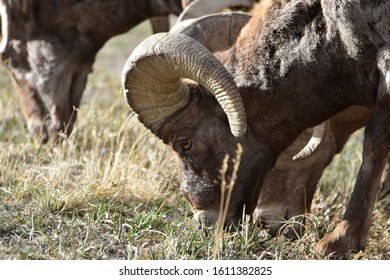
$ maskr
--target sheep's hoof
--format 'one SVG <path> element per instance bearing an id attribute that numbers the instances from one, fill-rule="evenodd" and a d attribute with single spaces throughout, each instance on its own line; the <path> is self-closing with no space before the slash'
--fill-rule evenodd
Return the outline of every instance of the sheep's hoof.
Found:
<path id="1" fill-rule="evenodd" d="M 346 221 L 341 221 L 337 226 L 335 230 L 331 233 L 322 238 L 315 248 L 316 256 L 320 259 L 327 257 L 332 257 L 338 258 L 342 257 L 347 253 L 351 251 L 354 252 L 358 252 L 363 249 L 365 242 L 365 236 L 362 230 L 352 226 Z"/>
<path id="2" fill-rule="evenodd" d="M 29 133 L 33 136 L 35 143 L 39 144 L 43 144 L 47 142 L 48 140 L 48 136 L 47 129 L 45 125 L 44 121 L 38 118 L 31 118 L 27 121 L 27 125 Z"/>

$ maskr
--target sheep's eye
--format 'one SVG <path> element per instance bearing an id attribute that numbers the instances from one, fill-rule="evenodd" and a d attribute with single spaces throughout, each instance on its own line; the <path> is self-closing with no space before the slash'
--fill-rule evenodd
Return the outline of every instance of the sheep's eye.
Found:
<path id="1" fill-rule="evenodd" d="M 183 151 L 187 151 L 191 149 L 193 145 L 193 142 L 191 140 L 187 139 L 181 139 L 180 141 L 179 139 L 179 144 L 181 148 Z"/>

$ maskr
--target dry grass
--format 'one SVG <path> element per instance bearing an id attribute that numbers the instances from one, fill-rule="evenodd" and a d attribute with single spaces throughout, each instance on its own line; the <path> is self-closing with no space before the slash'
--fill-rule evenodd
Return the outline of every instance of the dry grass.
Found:
<path id="1" fill-rule="evenodd" d="M 55 147 L 48 146 L 38 147 L 34 144 L 27 133 L 24 120 L 9 80 L 3 69 L 0 73 L 0 201 L 0 259 L 210 259 L 214 257 L 221 259 L 314 259 L 313 248 L 320 237 L 331 230 L 345 208 L 350 194 L 359 161 L 359 138 L 355 137 L 341 156 L 337 156 L 332 164 L 327 170 L 316 195 L 312 213 L 308 219 L 306 234 L 299 240 L 291 241 L 282 237 L 272 238 L 264 231 L 258 228 L 244 227 L 242 231 L 231 233 L 222 232 L 216 239 L 215 234 L 195 229 L 190 209 L 178 190 L 177 170 L 172 152 L 149 133 L 129 113 L 129 109 L 120 91 L 120 77 L 121 69 L 127 57 L 138 42 L 150 34 L 149 25 L 143 24 L 124 36 L 118 37 L 109 43 L 99 55 L 85 93 L 74 133 L 60 145 Z M 348 259 L 390 259 L 390 225 L 389 216 L 390 202 L 388 198 L 376 204 L 372 228 L 366 250 L 362 253 L 347 255 Z"/>

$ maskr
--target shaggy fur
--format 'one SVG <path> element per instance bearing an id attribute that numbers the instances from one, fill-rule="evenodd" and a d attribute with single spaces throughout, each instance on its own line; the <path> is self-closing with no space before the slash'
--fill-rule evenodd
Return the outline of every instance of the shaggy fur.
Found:
<path id="1" fill-rule="evenodd" d="M 237 143 L 241 144 L 243 148 L 240 165 L 228 212 L 227 224 L 234 223 L 242 218 L 243 213 L 252 215 L 267 174 L 274 165 L 279 154 L 289 146 L 305 129 L 321 123 L 350 106 L 359 105 L 372 109 L 372 116 L 367 120 L 364 140 L 363 161 L 349 205 L 343 219 L 332 233 L 323 238 L 315 248 L 319 256 L 332 254 L 343 255 L 351 250 L 358 251 L 364 247 L 368 233 L 372 212 L 382 173 L 390 148 L 390 2 L 362 0 L 345 1 L 295 0 L 265 0 L 255 10 L 253 19 L 245 26 L 233 47 L 228 51 L 229 57 L 224 60 L 226 67 L 235 80 L 247 113 L 248 128 L 244 137 L 236 138 L 232 135 L 225 115 L 217 103 L 203 87 L 191 87 L 192 97 L 187 107 L 166 120 L 157 134 L 177 152 L 180 169 L 182 187 L 195 212 L 202 209 L 196 216 L 201 222 L 208 224 L 215 222 L 215 214 L 219 208 L 221 175 L 219 171 L 225 155 L 235 158 Z M 227 177 L 234 171 L 228 168 Z M 183 145 L 190 148 L 182 149 Z"/>
<path id="2" fill-rule="evenodd" d="M 77 111 L 87 80 L 88 74 L 92 71 L 95 55 L 108 39 L 126 31 L 148 18 L 167 16 L 171 13 L 178 15 L 181 10 L 181 0 L 114 0 L 109 1 L 95 0 L 86 0 L 82 1 L 68 0 L 34 0 L 28 1 L 12 0 L 1 0 L 11 10 L 9 37 L 7 46 L 1 57 L 2 63 L 6 68 L 11 76 L 27 122 L 29 131 L 40 141 L 45 141 L 49 138 L 56 140 L 60 131 L 70 133 L 77 116 Z"/>
<path id="3" fill-rule="evenodd" d="M 302 128 L 318 124 L 336 113 L 352 105 L 362 105 L 373 108 L 373 114 L 366 126 L 363 156 L 363 161 L 349 205 L 342 222 L 338 225 L 333 233 L 325 237 L 317 246 L 317 252 L 321 255 L 334 253 L 342 255 L 351 250 L 357 251 L 363 248 L 370 224 L 371 215 L 381 176 L 389 152 L 390 122 L 389 108 L 390 74 L 390 1 L 324 1 L 277 1 L 279 4 L 270 9 L 268 14 L 260 20 L 253 20 L 247 25 L 235 47 L 235 55 L 228 67 L 235 78 L 244 99 L 253 104 L 253 96 L 256 96 L 256 106 L 246 106 L 249 121 L 275 150 L 283 149 L 296 132 L 300 132 Z M 261 30 L 255 37 L 254 30 Z"/>

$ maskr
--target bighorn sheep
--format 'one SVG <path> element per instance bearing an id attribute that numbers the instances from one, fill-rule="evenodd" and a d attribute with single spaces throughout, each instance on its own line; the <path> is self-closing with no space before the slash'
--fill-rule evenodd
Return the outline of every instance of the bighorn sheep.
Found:
<path id="1" fill-rule="evenodd" d="M 255 213 L 256 217 L 261 219 L 261 223 L 268 229 L 272 236 L 279 233 L 279 229 L 286 223 L 288 223 L 288 227 L 283 227 L 283 232 L 292 237 L 300 236 L 304 233 L 305 215 L 310 212 L 313 196 L 322 173 L 331 161 L 334 156 L 341 151 L 350 134 L 354 132 L 365 124 L 371 112 L 369 108 L 361 106 L 352 106 L 337 114 L 327 121 L 328 127 L 322 139 L 320 146 L 316 148 L 316 153 L 309 155 L 303 160 L 298 162 L 293 159 L 304 144 L 307 143 L 313 129 L 307 129 L 295 140 L 293 144 L 280 154 L 275 165 L 268 174 L 262 187 L 257 207 Z M 390 193 L 390 162 L 388 159 L 381 181 L 379 194 L 377 200 L 385 199 Z"/>
<path id="2" fill-rule="evenodd" d="M 286 221 L 289 225 L 284 232 L 291 237 L 301 236 L 304 232 L 305 214 L 309 213 L 316 188 L 320 178 L 324 170 L 330 163 L 335 155 L 340 152 L 351 134 L 363 126 L 366 122 L 370 114 L 371 110 L 362 106 L 352 106 L 337 114 L 328 120 L 328 128 L 321 142 L 315 153 L 301 161 L 297 161 L 293 160 L 294 155 L 305 145 L 312 134 L 312 129 L 307 129 L 295 140 L 293 144 L 280 154 L 275 165 L 268 174 L 263 184 L 255 214 L 262 222 L 272 235 L 276 235 Z"/>
<path id="3" fill-rule="evenodd" d="M 152 19 L 154 32 L 169 31 L 167 16 L 171 14 L 179 15 L 182 11 L 182 0 L 114 0 L 110 1 L 94 0 L 79 1 L 65 0 L 33 0 L 29 1 L 13 0 L 0 0 L 1 31 L 0 42 L 0 51 L 2 63 L 10 74 L 31 134 L 40 141 L 45 141 L 49 138 L 56 140 L 60 131 L 70 134 L 77 116 L 77 112 L 87 80 L 88 74 L 92 71 L 95 55 L 108 39 L 126 31 L 148 18 Z M 213 5 L 208 12 L 215 12 L 230 5 L 245 5 L 253 0 L 236 0 L 234 1 L 218 1 L 219 5 Z M 188 1 L 183 0 L 186 4 L 207 6 L 209 1 L 202 0 Z M 191 13 L 191 7 L 187 7 L 185 11 L 198 16 L 202 14 Z"/>
<path id="4" fill-rule="evenodd" d="M 228 211 L 226 224 L 237 223 L 244 213 L 253 215 L 265 176 L 274 165 L 279 154 L 290 145 L 304 129 L 317 125 L 350 106 L 360 105 L 372 108 L 372 114 L 366 124 L 363 147 L 363 160 L 349 204 L 342 220 L 333 231 L 318 243 L 315 250 L 319 256 L 335 254 L 340 256 L 351 250 L 356 251 L 363 249 L 367 237 L 374 205 L 383 169 L 388 157 L 389 148 L 390 56 L 390 1 L 365 1 L 276 0 L 260 2 L 253 17 L 243 29 L 232 47 L 228 51 L 230 55 L 223 65 L 200 43 L 183 33 L 157 34 L 147 39 L 136 48 L 124 67 L 123 81 L 124 91 L 129 105 L 138 115 L 140 121 L 174 150 L 177 154 L 179 164 L 182 190 L 192 206 L 196 218 L 204 225 L 215 223 L 220 206 L 220 167 L 226 154 L 234 159 L 238 143 L 243 149 Z M 232 38 L 220 28 L 211 36 L 204 35 L 207 46 L 216 41 L 222 42 Z M 234 168 L 228 168 L 227 175 L 234 175 Z M 194 81 L 182 80 L 182 76 Z"/>
<path id="5" fill-rule="evenodd" d="M 340 152 L 351 134 L 364 125 L 369 115 L 370 110 L 361 106 L 353 106 L 337 114 L 327 122 L 327 130 L 320 133 L 324 139 L 315 144 L 322 144 L 318 149 L 316 145 L 311 145 L 313 137 L 307 146 L 298 154 L 297 153 L 307 140 L 312 130 L 309 129 L 303 132 L 301 136 L 297 138 L 291 146 L 281 153 L 274 167 L 267 176 L 263 185 L 256 210 L 256 216 L 261 218 L 262 224 L 266 226 L 272 235 L 276 235 L 283 223 L 298 216 L 298 221 L 294 223 L 289 222 L 288 234 L 293 237 L 303 234 L 304 214 L 309 212 L 311 207 L 313 196 L 320 178 L 325 168 L 331 161 L 335 154 Z M 380 198 L 386 196 L 389 180 L 384 174 L 382 185 L 384 186 Z M 222 54 L 217 52 L 215 54 L 221 62 L 226 60 L 226 53 Z M 183 32 L 177 28 L 188 28 L 189 22 L 185 25 L 177 25 L 175 29 L 178 32 Z M 234 22 L 239 25 L 237 29 L 241 29 L 243 24 L 247 21 Z M 205 20 L 197 20 L 196 28 L 199 28 L 199 23 Z M 313 152 L 313 148 L 317 150 L 316 154 L 307 157 Z M 298 162 L 294 161 L 298 158 L 307 160 Z M 240 18 L 249 18 L 248 16 L 240 15 Z M 198 36 L 197 40 L 203 39 Z"/>

